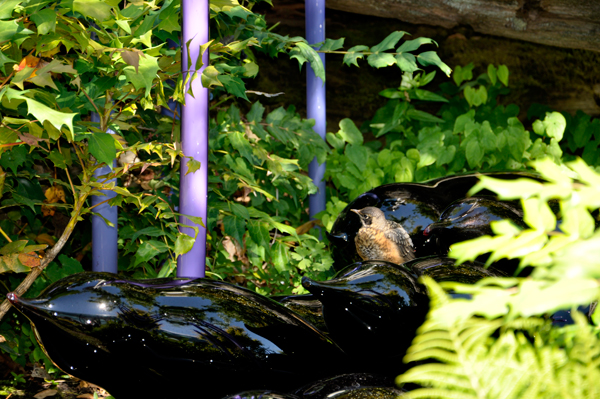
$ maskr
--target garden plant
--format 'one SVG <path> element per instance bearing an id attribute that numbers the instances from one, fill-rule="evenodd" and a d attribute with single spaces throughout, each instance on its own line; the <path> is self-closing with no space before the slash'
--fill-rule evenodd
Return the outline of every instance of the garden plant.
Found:
<path id="1" fill-rule="evenodd" d="M 507 187 L 489 179 L 480 184 L 510 199 L 522 198 L 529 230 L 521 231 L 505 223 L 495 225 L 496 238 L 486 238 L 485 247 L 465 244 L 452 249 L 459 259 L 473 258 L 484 248 L 500 256 L 516 256 L 536 268 L 530 279 L 488 279 L 473 287 L 447 284 L 447 288 L 474 294 L 474 302 L 449 300 L 436 282 L 426 281 L 434 306 L 407 360 L 437 359 L 441 362 L 418 366 L 399 378 L 399 382 L 416 382 L 433 388 L 412 393 L 417 397 L 447 397 L 451 391 L 462 397 L 500 397 L 513 372 L 522 377 L 512 397 L 585 397 L 598 371 L 597 330 L 576 312 L 573 325 L 554 328 L 540 315 L 593 301 L 598 297 L 594 215 L 600 182 L 597 174 L 600 122 L 582 113 L 572 116 L 537 106 L 528 111 L 528 120 L 519 120 L 519 107 L 501 101 L 509 89 L 509 71 L 504 65 L 490 65 L 477 76 L 473 64 L 450 69 L 435 53 L 435 41 L 396 30 L 372 47 L 360 45 L 344 50 L 344 38 L 326 39 L 318 51 L 341 55 L 347 67 L 397 68 L 399 83 L 379 93 L 389 100 L 360 128 L 350 119 L 341 120 L 338 131 L 328 133 L 325 142 L 312 129 L 314 121 L 303 119 L 292 104 L 268 112 L 258 99 L 262 93 L 249 93 L 244 86 L 260 72 L 258 53 L 296 59 L 301 69 L 310 64 L 318 77 L 326 78 L 318 52 L 301 37 L 280 36 L 254 9 L 257 1 L 211 0 L 210 64 L 199 78 L 212 92 L 208 166 L 192 161 L 191 171 L 209 167 L 208 218 L 199 222 L 208 228 L 207 276 L 243 285 L 262 294 L 302 293 L 301 277 L 324 280 L 334 275 L 326 234 L 321 240 L 317 224 L 327 231 L 349 201 L 369 189 L 389 182 L 419 182 L 460 172 L 536 169 L 550 184 L 517 182 Z M 92 207 L 90 197 L 107 188 L 118 194 L 108 202 L 119 207 L 119 272 L 131 278 L 174 277 L 177 256 L 189 250 L 195 238 L 179 233 L 178 214 L 180 147 L 179 120 L 162 114 L 170 99 L 183 103 L 185 82 L 181 71 L 180 2 L 176 0 L 131 1 L 71 0 L 7 0 L 0 2 L 0 293 L 16 291 L 32 298 L 56 279 L 89 269 Z M 21 371 L 41 364 L 54 378 L 61 375 L 40 348 L 27 321 L 4 304 L 0 308 L 0 349 Z M 308 219 L 307 199 L 316 189 L 306 172 L 312 158 L 327 162 L 327 208 L 315 222 Z M 27 381 L 15 370 L 0 394 L 14 392 Z M 95 180 L 93 170 L 117 157 L 120 163 L 107 175 Z M 451 77 L 436 91 L 425 89 L 440 72 Z M 559 201 L 560 231 L 546 201 Z M 502 298 L 491 311 L 488 303 L 497 295 Z M 91 113 L 99 114 L 100 122 L 92 122 Z"/>

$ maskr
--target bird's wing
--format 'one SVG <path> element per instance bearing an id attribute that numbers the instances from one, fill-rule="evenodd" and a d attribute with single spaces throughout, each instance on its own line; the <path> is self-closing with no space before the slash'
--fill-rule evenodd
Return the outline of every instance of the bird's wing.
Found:
<path id="1" fill-rule="evenodd" d="M 394 242 L 398 247 L 400 251 L 401 256 L 407 260 L 415 259 L 413 244 L 411 238 L 402 226 L 396 222 L 388 221 L 389 228 L 387 230 L 385 234 L 387 238 Z"/>

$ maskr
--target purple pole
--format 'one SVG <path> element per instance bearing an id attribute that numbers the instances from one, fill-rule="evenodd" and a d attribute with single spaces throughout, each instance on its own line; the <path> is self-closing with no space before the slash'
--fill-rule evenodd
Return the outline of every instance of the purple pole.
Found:
<path id="1" fill-rule="evenodd" d="M 104 272 L 117 273 L 118 269 L 118 206 L 109 206 L 107 202 L 95 207 L 93 211 L 103 216 L 92 215 L 92 270 L 96 272 Z M 116 193 L 111 190 L 102 190 L 100 191 L 107 196 L 91 196 L 92 207 L 93 206 L 106 200 L 115 197 Z M 110 166 L 104 166 L 93 171 L 96 178 L 111 172 Z M 92 113 L 91 118 L 92 122 L 101 122 L 98 113 Z M 111 222 L 113 226 L 109 226 L 102 217 Z M 116 178 L 108 181 L 116 184 Z M 116 159 L 113 164 L 115 167 Z"/>
<path id="2" fill-rule="evenodd" d="M 199 217 L 205 222 L 207 213 L 208 153 L 208 111 L 209 105 L 208 90 L 202 86 L 200 76 L 203 70 L 209 61 L 207 50 L 202 57 L 203 66 L 197 72 L 198 76 L 192 84 L 194 97 L 186 93 L 185 104 L 182 108 L 181 127 L 181 137 L 183 154 L 201 163 L 201 167 L 195 172 L 186 175 L 187 169 L 187 160 L 182 161 L 180 176 L 180 200 L 179 213 Z M 183 36 L 182 44 L 183 48 L 182 62 L 184 77 L 194 72 L 196 61 L 200 55 L 200 46 L 209 41 L 209 0 L 182 0 Z M 206 229 L 193 223 L 188 219 L 182 216 L 179 223 L 190 225 L 195 225 L 198 229 L 198 234 L 193 249 L 178 258 L 177 277 L 204 277 L 205 273 L 206 241 Z M 193 237 L 195 233 L 192 228 L 181 228 L 181 232 L 185 233 Z M 187 65 L 188 56 L 188 49 L 186 45 L 190 39 L 189 53 L 193 65 Z"/>
<path id="3" fill-rule="evenodd" d="M 315 120 L 315 125 L 313 129 L 324 139 L 326 134 L 326 106 L 325 85 L 321 78 L 316 77 L 310 65 L 307 69 L 307 118 Z M 325 0 L 305 0 L 305 8 L 306 40 L 311 44 L 321 42 L 325 40 Z M 318 191 L 309 197 L 309 213 L 311 217 L 326 209 L 326 202 L 325 183 L 323 179 L 326 167 L 326 163 L 318 164 L 316 157 L 309 165 L 309 175 L 317 187 Z M 324 66 L 325 66 L 325 54 L 319 54 Z"/>

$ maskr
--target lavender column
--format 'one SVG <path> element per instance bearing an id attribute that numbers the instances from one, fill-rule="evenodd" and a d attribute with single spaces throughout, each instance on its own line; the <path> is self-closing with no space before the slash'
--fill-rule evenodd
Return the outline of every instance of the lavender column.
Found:
<path id="1" fill-rule="evenodd" d="M 179 213 L 200 217 L 206 222 L 207 208 L 207 187 L 208 177 L 207 173 L 208 157 L 208 90 L 202 87 L 200 76 L 204 68 L 208 63 L 208 51 L 202 56 L 203 66 L 198 72 L 198 78 L 192 83 L 194 96 L 186 95 L 185 104 L 182 108 L 181 129 L 182 148 L 184 155 L 200 162 L 202 166 L 197 171 L 186 175 L 187 170 L 187 161 L 182 161 L 180 181 L 180 200 Z M 183 36 L 182 44 L 183 48 L 182 63 L 184 76 L 192 73 L 200 53 L 200 46 L 209 41 L 209 0 L 182 0 Z M 195 244 L 191 250 L 178 259 L 177 277 L 204 277 L 205 273 L 206 239 L 206 229 L 197 224 L 199 231 Z M 181 231 L 191 236 L 195 234 L 193 228 L 182 228 Z M 180 222 L 187 225 L 196 225 L 186 218 L 181 216 Z M 190 39 L 189 54 L 193 65 L 187 65 L 188 51 L 186 44 Z"/>
<path id="2" fill-rule="evenodd" d="M 92 270 L 98 272 L 104 272 L 117 273 L 118 269 L 118 227 L 118 206 L 109 206 L 107 202 L 94 207 L 94 212 L 103 216 L 92 215 Z M 102 190 L 100 191 L 107 196 L 91 196 L 92 207 L 93 206 L 117 195 L 113 190 Z M 98 178 L 111 172 L 110 166 L 104 166 L 95 170 L 93 177 Z M 92 122 L 100 122 L 98 114 L 92 113 L 91 118 Z M 110 221 L 113 225 L 112 227 L 107 224 L 104 219 Z M 106 183 L 114 182 L 116 185 L 116 179 L 112 179 Z M 116 159 L 113 164 L 115 167 Z M 108 133 L 112 133 L 109 129 Z"/>
<path id="3" fill-rule="evenodd" d="M 313 69 L 309 66 L 307 69 L 307 118 L 315 120 L 314 130 L 324 139 L 326 134 L 326 109 L 325 86 L 323 80 L 315 76 Z M 309 44 L 321 42 L 325 40 L 325 0 L 305 0 L 306 38 Z M 309 212 L 311 217 L 325 209 L 326 203 L 325 183 L 323 179 L 326 167 L 325 163 L 319 165 L 316 158 L 309 164 L 309 175 L 318 189 L 317 193 L 309 197 Z M 325 67 L 325 54 L 319 54 L 324 65 Z"/>

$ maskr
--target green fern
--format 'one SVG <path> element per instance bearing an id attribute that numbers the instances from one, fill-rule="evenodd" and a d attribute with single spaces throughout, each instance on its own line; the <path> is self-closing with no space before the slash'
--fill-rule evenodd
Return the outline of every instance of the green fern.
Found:
<path id="1" fill-rule="evenodd" d="M 589 325 L 584 316 L 578 313 L 574 314 L 575 325 L 557 329 L 552 327 L 548 321 L 540 318 L 519 318 L 509 322 L 502 319 L 487 319 L 479 317 L 438 317 L 451 312 L 454 305 L 465 301 L 448 297 L 440 285 L 425 277 L 424 282 L 428 288 L 431 299 L 431 310 L 427 320 L 422 326 L 405 358 L 406 362 L 431 362 L 415 366 L 397 378 L 397 384 L 414 383 L 423 386 L 406 394 L 408 398 L 512 399 L 533 398 L 589 398 L 600 397 L 600 367 L 600 342 L 597 329 Z"/>

